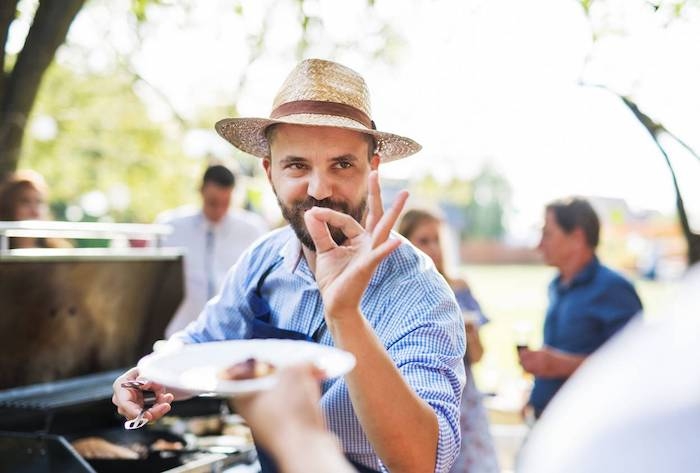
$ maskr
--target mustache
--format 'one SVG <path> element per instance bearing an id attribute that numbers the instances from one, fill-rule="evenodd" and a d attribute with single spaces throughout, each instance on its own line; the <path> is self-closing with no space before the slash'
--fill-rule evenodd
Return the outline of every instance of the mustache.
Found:
<path id="1" fill-rule="evenodd" d="M 349 211 L 350 207 L 347 203 L 340 201 L 335 201 L 329 198 L 319 200 L 308 195 L 304 200 L 295 202 L 292 207 L 296 211 L 306 211 L 313 207 L 321 207 L 328 208 L 345 213 Z"/>

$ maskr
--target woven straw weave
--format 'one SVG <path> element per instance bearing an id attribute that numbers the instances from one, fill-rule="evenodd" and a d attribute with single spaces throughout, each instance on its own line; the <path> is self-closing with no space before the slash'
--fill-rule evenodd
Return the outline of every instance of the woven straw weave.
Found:
<path id="1" fill-rule="evenodd" d="M 277 119 L 253 118 L 229 118 L 219 121 L 216 125 L 217 132 L 235 146 L 243 151 L 258 157 L 268 157 L 270 153 L 265 131 L 271 124 L 288 123 L 309 126 L 328 126 L 353 130 L 372 135 L 377 143 L 377 150 L 383 162 L 399 159 L 415 153 L 421 149 L 420 145 L 411 139 L 390 133 L 373 130 L 350 118 L 331 115 L 302 113 L 283 116 Z M 369 91 L 363 78 L 355 71 L 337 63 L 316 59 L 309 59 L 299 63 L 283 83 L 273 102 L 273 110 L 283 104 L 304 100 L 339 103 L 352 106 L 371 117 L 371 111 Z"/>

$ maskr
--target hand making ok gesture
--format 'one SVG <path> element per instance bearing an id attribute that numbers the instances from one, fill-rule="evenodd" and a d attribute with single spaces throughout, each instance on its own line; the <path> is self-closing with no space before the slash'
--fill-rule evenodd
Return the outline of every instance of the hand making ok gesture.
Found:
<path id="1" fill-rule="evenodd" d="M 389 239 L 390 232 L 401 212 L 408 196 L 407 191 L 401 191 L 390 209 L 384 214 L 381 198 L 378 173 L 372 170 L 368 177 L 368 213 L 364 227 L 349 215 L 327 208 L 314 207 L 308 210 L 304 216 L 307 228 L 316 248 L 315 277 L 323 299 L 327 318 L 340 318 L 347 314 L 358 313 L 362 296 L 375 270 L 381 261 L 400 245 L 401 241 L 397 239 Z M 328 225 L 339 228 L 348 239 L 339 246 L 331 236 Z"/>

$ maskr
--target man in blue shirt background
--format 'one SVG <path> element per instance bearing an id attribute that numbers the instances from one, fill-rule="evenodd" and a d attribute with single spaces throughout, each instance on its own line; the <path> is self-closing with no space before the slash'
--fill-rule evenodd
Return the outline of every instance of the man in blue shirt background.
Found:
<path id="1" fill-rule="evenodd" d="M 536 376 L 528 404 L 537 419 L 555 394 L 586 358 L 608 340 L 642 309 L 641 302 L 632 284 L 619 274 L 600 263 L 595 253 L 599 238 L 599 219 L 589 202 L 579 198 L 554 201 L 546 207 L 545 222 L 539 247 L 546 263 L 557 268 L 559 273 L 550 284 L 548 290 L 549 303 L 544 324 L 544 348 L 537 350 L 519 349 L 520 363 L 525 371 Z"/>

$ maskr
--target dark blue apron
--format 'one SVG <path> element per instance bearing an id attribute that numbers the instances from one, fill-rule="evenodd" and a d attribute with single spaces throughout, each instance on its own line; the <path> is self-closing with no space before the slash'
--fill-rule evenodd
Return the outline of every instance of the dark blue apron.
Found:
<path id="1" fill-rule="evenodd" d="M 273 270 L 281 264 L 284 259 L 281 259 L 276 262 L 262 274 L 254 290 L 250 291 L 247 296 L 247 301 L 250 308 L 254 315 L 251 325 L 252 328 L 250 338 L 255 339 L 278 339 L 299 340 L 313 342 L 317 342 L 320 337 L 320 332 L 325 326 L 325 319 L 315 331 L 312 336 L 300 332 L 278 328 L 271 324 L 271 310 L 267 302 L 262 295 L 262 288 L 265 280 Z M 257 446 L 258 457 L 261 467 L 262 473 L 278 473 L 278 469 L 272 457 L 263 450 Z M 376 471 L 348 459 L 359 473 L 377 473 Z M 299 452 L 300 455 L 304 455 L 304 452 Z"/>

